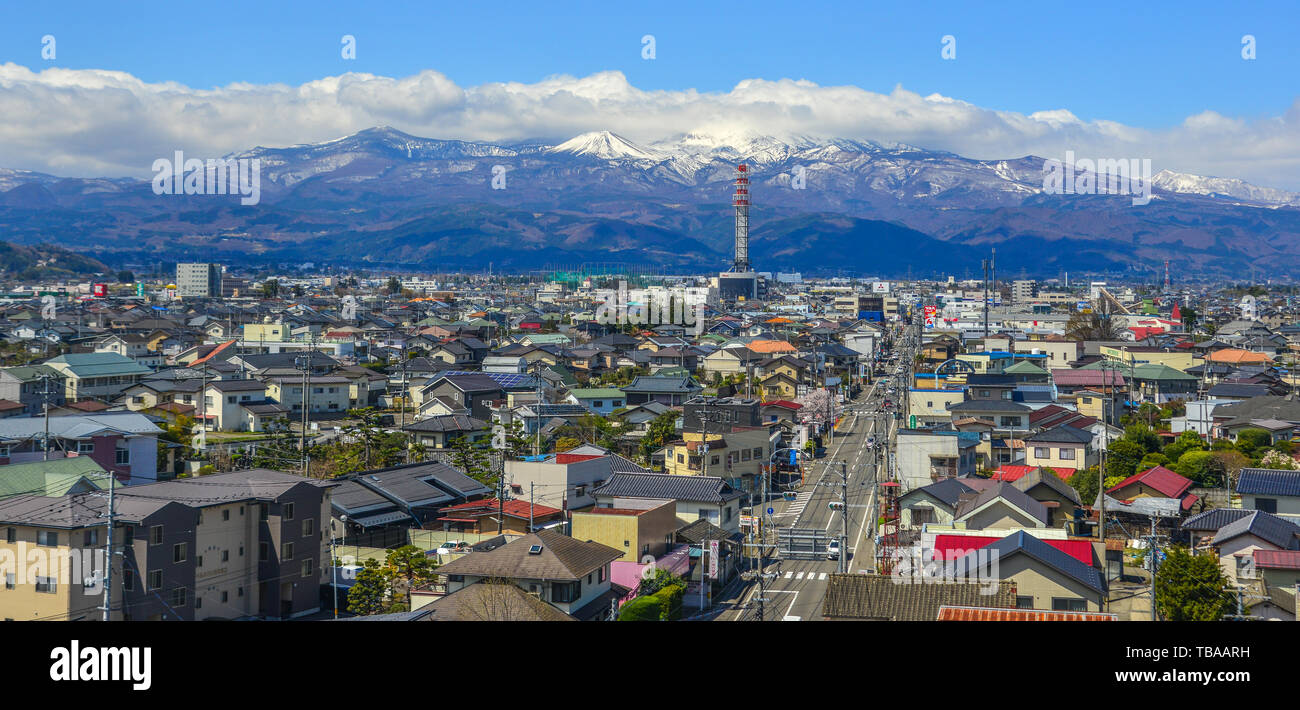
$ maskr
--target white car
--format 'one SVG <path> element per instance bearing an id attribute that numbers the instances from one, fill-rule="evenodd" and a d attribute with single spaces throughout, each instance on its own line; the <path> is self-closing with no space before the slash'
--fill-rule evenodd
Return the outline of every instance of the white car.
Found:
<path id="1" fill-rule="evenodd" d="M 840 555 L 840 544 L 839 540 L 831 540 L 827 546 L 827 560 L 838 560 Z"/>

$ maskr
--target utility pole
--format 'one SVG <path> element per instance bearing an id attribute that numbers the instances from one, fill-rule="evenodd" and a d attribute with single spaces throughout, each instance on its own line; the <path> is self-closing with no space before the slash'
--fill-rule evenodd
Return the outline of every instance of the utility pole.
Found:
<path id="1" fill-rule="evenodd" d="M 408 395 L 407 374 L 407 359 L 406 352 L 407 346 L 404 340 L 402 346 L 400 353 L 401 361 L 401 397 L 399 401 L 400 405 L 399 415 L 400 419 L 399 429 L 405 433 L 405 415 L 406 403 Z M 409 464 L 411 449 L 410 441 L 411 437 L 408 431 L 405 438 L 405 452 L 404 461 Z"/>
<path id="2" fill-rule="evenodd" d="M 117 483 L 115 473 L 109 470 L 108 514 L 106 540 L 106 552 L 105 561 L 103 621 L 110 621 L 112 605 L 111 598 L 112 583 L 113 547 L 113 531 L 115 520 L 115 500 L 114 493 Z"/>
<path id="3" fill-rule="evenodd" d="M 528 532 L 530 533 L 534 532 L 534 517 L 535 495 L 534 490 L 536 482 L 530 481 L 530 485 L 529 502 L 530 506 L 529 513 L 529 528 Z"/>
<path id="4" fill-rule="evenodd" d="M 302 476 L 307 477 L 309 470 L 309 459 L 307 449 L 307 432 L 309 416 L 311 356 L 312 349 L 308 349 L 306 353 L 298 357 L 295 364 L 303 371 L 302 389 L 302 411 L 300 441 Z"/>
<path id="5" fill-rule="evenodd" d="M 44 428 L 43 447 L 43 461 L 49 461 L 49 399 L 50 393 L 49 386 L 52 375 L 47 372 L 40 374 L 43 384 L 42 394 L 43 400 Z"/>
<path id="6" fill-rule="evenodd" d="M 840 549 L 838 557 L 838 572 L 842 574 L 847 571 L 847 559 L 848 525 L 848 498 L 847 493 L 848 479 L 846 462 L 841 461 L 841 476 L 840 495 L 843 506 L 841 513 L 841 536 Z"/>
<path id="7" fill-rule="evenodd" d="M 504 459 L 502 459 L 502 467 L 498 474 L 498 525 L 498 535 L 503 534 L 504 512 L 505 475 L 504 472 Z M 531 518 L 531 507 L 530 509 L 530 520 Z"/>

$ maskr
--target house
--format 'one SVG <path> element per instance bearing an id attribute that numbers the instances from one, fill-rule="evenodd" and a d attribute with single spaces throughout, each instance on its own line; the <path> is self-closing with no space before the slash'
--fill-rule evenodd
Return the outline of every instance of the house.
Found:
<path id="1" fill-rule="evenodd" d="M 906 491 L 921 487 L 944 478 L 954 478 L 976 473 L 976 449 L 981 441 L 978 433 L 946 430 L 914 429 L 899 428 L 896 439 L 896 457 L 899 479 Z"/>
<path id="2" fill-rule="evenodd" d="M 932 621 L 938 618 L 939 609 L 944 606 L 964 606 L 1009 609 L 1016 607 L 1017 590 L 1014 583 L 1003 581 L 995 582 L 991 585 L 969 582 L 959 582 L 939 584 L 902 584 L 896 576 L 872 574 L 830 574 L 822 609 L 823 619 L 835 621 Z"/>
<path id="3" fill-rule="evenodd" d="M 465 374 L 456 376 L 440 373 L 421 387 L 415 403 L 422 415 L 465 414 L 483 421 L 491 420 L 491 403 L 504 397 L 504 389 L 496 380 L 486 374 Z"/>
<path id="4" fill-rule="evenodd" d="M 417 590 L 412 593 L 413 611 L 390 614 L 350 617 L 339 620 L 420 621 L 447 621 L 462 622 L 485 621 L 497 622 L 508 621 L 541 622 L 578 620 L 574 617 L 543 601 L 535 594 L 525 591 L 516 583 L 494 580 L 486 580 L 480 583 L 462 587 L 453 593 L 444 595 L 422 594 Z"/>
<path id="5" fill-rule="evenodd" d="M 898 498 L 898 508 L 900 512 L 900 524 L 903 529 L 918 529 L 925 524 L 950 525 L 961 496 L 967 494 L 977 494 L 977 490 L 966 484 L 965 479 L 945 478 L 930 484 L 910 490 Z"/>
<path id="6" fill-rule="evenodd" d="M 0 467 L 0 500 L 23 495 L 36 495 L 54 498 L 108 488 L 108 472 L 90 457 L 80 456 L 17 464 Z"/>
<path id="7" fill-rule="evenodd" d="M 592 491 L 615 475 L 612 456 L 559 453 L 546 456 L 536 460 L 509 460 L 505 462 L 505 476 L 518 496 L 527 495 L 531 485 L 534 492 L 533 501 L 568 511 L 583 509 L 596 503 Z"/>
<path id="8" fill-rule="evenodd" d="M 1300 517 L 1300 471 L 1264 469 L 1258 468 L 1242 468 L 1236 489 L 1241 498 L 1242 508 L 1257 510 L 1277 515 L 1297 521 Z"/>
<path id="9" fill-rule="evenodd" d="M 1182 511 L 1189 511 L 1199 497 L 1189 492 L 1193 484 L 1191 480 L 1164 467 L 1158 465 L 1150 469 L 1137 473 L 1106 491 L 1106 494 L 1120 501 L 1129 501 L 1146 497 L 1172 498 L 1180 500 Z"/>
<path id="10" fill-rule="evenodd" d="M 66 376 L 56 369 L 42 365 L 3 368 L 0 372 L 0 399 L 20 403 L 27 414 L 35 416 L 42 413 L 47 400 L 51 407 L 63 406 L 66 402 Z M 48 392 L 46 392 L 46 383 L 48 379 Z"/>
<path id="11" fill-rule="evenodd" d="M 657 506 L 659 501 L 676 501 L 676 516 L 684 525 L 699 520 L 706 520 L 730 534 L 739 532 L 739 506 L 744 494 L 731 486 L 720 476 L 678 476 L 655 473 L 618 473 L 592 492 L 596 507 L 608 508 L 633 509 Z"/>
<path id="12" fill-rule="evenodd" d="M 630 384 L 621 388 L 625 395 L 629 405 L 642 404 L 653 401 L 675 407 L 698 395 L 703 389 L 691 376 L 673 377 L 637 376 Z"/>
<path id="13" fill-rule="evenodd" d="M 472 443 L 491 438 L 492 428 L 487 422 L 462 414 L 447 414 L 427 417 L 402 427 L 402 431 L 408 432 L 413 443 L 435 449 L 449 448 L 454 440 L 461 437 Z"/>
<path id="14" fill-rule="evenodd" d="M 197 420 L 206 424 L 206 428 L 213 431 L 252 432 L 263 431 L 267 423 L 290 411 L 282 405 L 267 402 L 266 384 L 252 379 L 241 380 L 220 380 L 208 382 L 198 412 Z M 261 416 L 249 411 L 248 405 L 272 404 L 272 408 L 263 411 Z"/>
<path id="15" fill-rule="evenodd" d="M 384 547 L 406 543 L 405 530 L 413 524 L 423 525 L 439 518 L 439 509 L 459 503 L 476 500 L 493 493 L 491 489 L 455 468 L 439 462 L 418 462 L 356 473 L 336 480 L 341 484 L 332 501 L 333 518 L 338 522 L 331 524 L 336 536 L 345 538 L 346 544 L 374 545 L 381 539 Z"/>
<path id="16" fill-rule="evenodd" d="M 622 556 L 622 551 L 596 542 L 581 541 L 549 529 L 525 535 L 498 547 L 474 551 L 439 567 L 439 574 L 445 577 L 449 596 L 474 584 L 504 579 L 564 612 L 581 620 L 603 620 L 609 618 L 612 602 L 622 597 L 624 591 L 611 588 L 610 564 Z"/>
<path id="17" fill-rule="evenodd" d="M 315 376 L 308 378 L 305 386 L 302 378 L 292 376 L 284 377 L 272 376 L 264 379 L 267 398 L 284 407 L 296 418 L 301 416 L 305 403 L 308 408 L 308 418 L 340 416 L 347 412 L 350 401 L 350 382 L 347 377 L 335 376 Z M 304 387 L 309 388 L 309 393 L 304 397 Z"/>
<path id="18" fill-rule="evenodd" d="M 651 507 L 620 508 L 596 506 L 571 514 L 571 535 L 576 539 L 598 542 L 622 552 L 620 560 L 631 562 L 645 562 L 647 557 L 656 559 L 664 555 L 674 546 L 676 533 L 682 526 L 676 514 L 676 501 L 658 501 Z"/>
<path id="19" fill-rule="evenodd" d="M 1098 612 L 1104 609 L 1107 591 L 1106 581 L 1101 571 L 1021 530 L 969 554 L 955 563 L 958 568 L 974 567 L 981 571 L 981 578 L 989 577 L 1011 582 L 1016 586 L 1016 608 L 1079 612 Z"/>
<path id="20" fill-rule="evenodd" d="M 617 388 L 577 388 L 569 391 L 566 400 L 572 403 L 580 405 L 593 413 L 603 416 L 609 415 L 615 410 L 624 408 L 626 404 L 625 393 Z"/>
<path id="21" fill-rule="evenodd" d="M 137 413 L 115 412 L 89 415 L 83 414 L 52 417 L 48 419 L 49 449 L 48 459 L 83 456 L 90 458 L 101 467 L 115 474 L 120 482 L 130 485 L 157 480 L 158 470 L 158 436 L 161 431 L 148 417 Z M 47 458 L 42 442 L 48 424 L 44 418 L 0 418 L 0 466 L 37 461 Z"/>
<path id="22" fill-rule="evenodd" d="M 1000 482 L 968 497 L 964 496 L 953 513 L 954 526 L 975 530 L 990 528 L 1038 528 L 1047 527 L 1049 523 L 1049 514 L 1046 506 L 1010 484 Z"/>
<path id="23" fill-rule="evenodd" d="M 460 533 L 522 535 L 555 522 L 564 520 L 564 511 L 546 506 L 531 504 L 527 500 L 515 499 L 501 501 L 495 498 L 483 498 L 438 509 L 440 516 L 434 520 L 434 524 L 441 524 L 443 530 Z"/>
<path id="24" fill-rule="evenodd" d="M 1047 508 L 1048 516 L 1047 527 L 1062 527 L 1073 515 L 1074 509 L 1083 505 L 1076 490 L 1055 474 L 1042 468 L 1035 468 L 1013 481 L 1011 485 L 1041 503 Z"/>
<path id="25" fill-rule="evenodd" d="M 1031 434 L 1024 439 L 1026 452 L 1025 465 L 1036 467 L 1067 468 L 1077 470 L 1084 469 L 1091 465 L 1089 446 L 1094 434 L 1069 426 L 1058 426 Z"/>
<path id="26" fill-rule="evenodd" d="M 111 401 L 127 388 L 137 383 L 152 370 L 123 355 L 111 352 L 66 354 L 48 360 L 43 364 L 64 374 L 65 394 L 68 401 L 77 401 L 85 399 L 95 399 L 106 402 Z"/>
<path id="27" fill-rule="evenodd" d="M 1234 585 L 1244 584 L 1256 578 L 1254 563 L 1256 550 L 1300 550 L 1300 527 L 1294 523 L 1269 513 L 1255 511 L 1225 525 L 1216 532 L 1211 543 L 1217 554 L 1223 572 Z"/>

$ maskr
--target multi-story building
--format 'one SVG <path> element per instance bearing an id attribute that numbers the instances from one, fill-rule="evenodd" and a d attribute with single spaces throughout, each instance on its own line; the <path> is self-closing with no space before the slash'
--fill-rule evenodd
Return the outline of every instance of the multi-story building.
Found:
<path id="1" fill-rule="evenodd" d="M 329 521 L 332 483 L 265 469 L 255 469 L 128 488 L 118 491 L 114 503 L 112 594 L 112 620 L 183 620 L 296 617 L 319 611 L 322 559 L 329 552 L 321 521 Z M 101 620 L 108 497 L 101 494 L 82 493 L 60 498 L 26 495 L 0 501 L 0 525 L 6 532 L 0 550 L 8 553 L 18 568 L 6 571 L 6 589 L 0 592 L 0 617 L 18 620 Z"/>
<path id="2" fill-rule="evenodd" d="M 128 388 L 138 383 L 144 375 L 152 373 L 151 369 L 123 355 L 111 352 L 73 353 L 58 356 L 45 361 L 45 365 L 58 371 L 63 375 L 66 399 L 71 402 L 92 399 L 107 402 L 115 398 Z"/>
<path id="3" fill-rule="evenodd" d="M 22 404 L 25 414 L 34 415 L 42 413 L 47 400 L 51 408 L 63 406 L 66 402 L 66 391 L 65 376 L 62 372 L 43 365 L 4 368 L 0 373 L 0 398 Z"/>
<path id="4" fill-rule="evenodd" d="M 176 281 L 177 295 L 182 298 L 189 297 L 214 298 L 222 296 L 222 265 L 211 263 L 178 263 Z"/>

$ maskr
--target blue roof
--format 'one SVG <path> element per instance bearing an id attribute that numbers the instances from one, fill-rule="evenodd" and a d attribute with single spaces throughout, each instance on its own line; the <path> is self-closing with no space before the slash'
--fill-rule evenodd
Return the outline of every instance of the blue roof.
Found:
<path id="1" fill-rule="evenodd" d="M 1240 473 L 1239 482 L 1237 488 L 1238 493 L 1255 495 L 1300 496 L 1300 471 L 1253 468 L 1243 468 Z"/>

